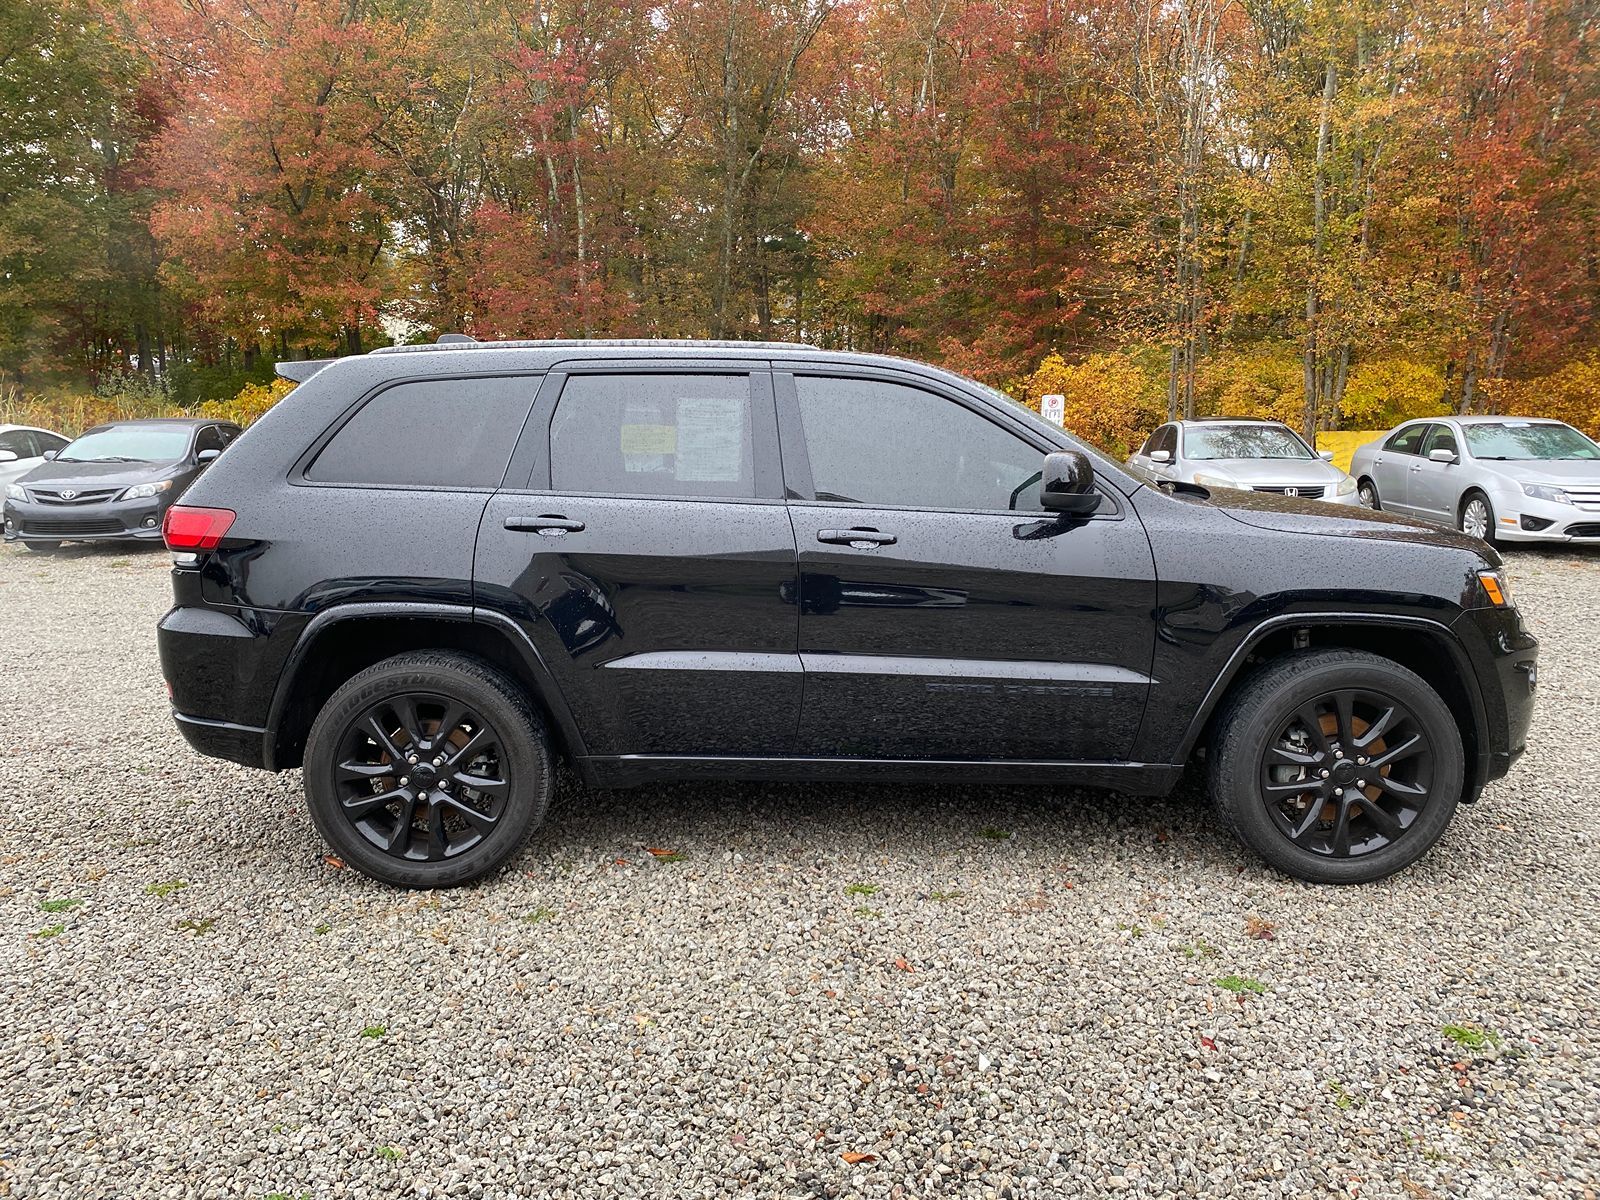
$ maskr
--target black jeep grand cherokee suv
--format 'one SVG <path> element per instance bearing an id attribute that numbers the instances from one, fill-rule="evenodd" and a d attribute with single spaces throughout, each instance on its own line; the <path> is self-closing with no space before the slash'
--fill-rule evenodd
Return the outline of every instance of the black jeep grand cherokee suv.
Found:
<path id="1" fill-rule="evenodd" d="M 1276 867 L 1310 881 L 1378 879 L 1414 861 L 1524 748 L 1537 655 L 1486 545 L 1386 516 L 1273 496 L 1162 484 L 1086 451 L 1067 435 L 976 383 L 914 362 L 775 344 L 549 342 L 447 345 L 288 366 L 307 380 L 246 433 L 167 515 L 177 604 L 159 624 L 163 665 L 182 732 L 201 752 L 272 770 L 301 766 L 312 816 L 324 837 L 352 866 L 391 883 L 427 887 L 466 883 L 503 864 L 546 816 L 555 754 L 601 788 L 709 777 L 1082 784 L 1159 796 L 1205 746 L 1212 794 L 1228 826 Z"/>

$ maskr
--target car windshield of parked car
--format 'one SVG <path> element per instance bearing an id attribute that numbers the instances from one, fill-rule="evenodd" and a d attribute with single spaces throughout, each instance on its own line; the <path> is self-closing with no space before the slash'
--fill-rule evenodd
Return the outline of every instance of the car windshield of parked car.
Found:
<path id="1" fill-rule="evenodd" d="M 1474 458 L 1494 460 L 1600 460 L 1600 447 L 1574 428 L 1558 423 L 1494 422 L 1464 424 L 1464 430 L 1468 446 Z"/>
<path id="2" fill-rule="evenodd" d="M 71 442 L 57 457 L 58 462 L 171 462 L 185 457 L 191 429 L 179 426 L 121 426 L 92 431 Z"/>
<path id="3" fill-rule="evenodd" d="M 1185 456 L 1192 460 L 1247 459 L 1308 459 L 1314 456 L 1308 447 L 1289 430 L 1270 426 L 1246 425 L 1220 425 L 1187 428 L 1184 433 Z"/>

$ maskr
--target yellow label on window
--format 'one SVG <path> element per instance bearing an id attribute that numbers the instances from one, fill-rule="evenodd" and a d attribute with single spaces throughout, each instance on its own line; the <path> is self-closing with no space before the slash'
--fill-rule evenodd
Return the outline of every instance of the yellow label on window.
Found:
<path id="1" fill-rule="evenodd" d="M 621 428 L 621 452 L 625 454 L 643 455 L 648 454 L 676 454 L 677 430 L 672 425 L 623 424 Z"/>

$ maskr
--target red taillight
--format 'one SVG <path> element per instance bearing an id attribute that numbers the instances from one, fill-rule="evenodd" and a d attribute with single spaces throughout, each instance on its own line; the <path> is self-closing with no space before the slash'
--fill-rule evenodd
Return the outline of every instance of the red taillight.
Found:
<path id="1" fill-rule="evenodd" d="M 215 549 L 237 517 L 233 510 L 175 505 L 166 511 L 163 523 L 163 536 L 168 548 L 174 551 L 209 551 Z"/>

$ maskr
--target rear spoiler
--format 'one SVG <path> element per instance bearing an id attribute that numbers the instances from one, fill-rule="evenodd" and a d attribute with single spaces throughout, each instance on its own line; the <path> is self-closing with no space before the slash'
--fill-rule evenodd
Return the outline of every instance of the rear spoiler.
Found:
<path id="1" fill-rule="evenodd" d="M 275 367 L 275 372 L 279 376 L 297 383 L 303 383 L 323 368 L 336 360 L 332 359 L 320 359 L 318 360 L 286 360 L 278 362 Z"/>

